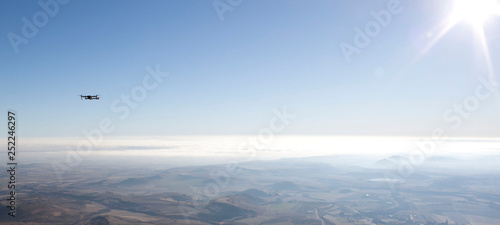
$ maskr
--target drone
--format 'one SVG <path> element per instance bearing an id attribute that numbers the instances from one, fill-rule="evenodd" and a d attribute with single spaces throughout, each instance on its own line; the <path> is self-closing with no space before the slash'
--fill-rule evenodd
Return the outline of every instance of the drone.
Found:
<path id="1" fill-rule="evenodd" d="M 93 96 L 91 95 L 83 96 L 85 95 L 79 95 L 81 96 L 81 100 L 99 100 L 99 99 L 98 95 Z"/>

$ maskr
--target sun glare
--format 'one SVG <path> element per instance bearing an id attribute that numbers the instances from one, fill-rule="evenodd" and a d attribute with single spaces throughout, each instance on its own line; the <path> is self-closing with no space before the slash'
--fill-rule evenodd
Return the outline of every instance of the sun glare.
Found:
<path id="1" fill-rule="evenodd" d="M 465 21 L 470 23 L 474 25 L 480 25 L 491 16 L 500 12 L 500 6 L 496 0 L 455 0 L 453 8 L 452 19 L 457 21 Z"/>

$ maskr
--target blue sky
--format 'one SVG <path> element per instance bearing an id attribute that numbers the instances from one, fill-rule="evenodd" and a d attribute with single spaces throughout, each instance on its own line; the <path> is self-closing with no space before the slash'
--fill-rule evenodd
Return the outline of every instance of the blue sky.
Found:
<path id="1" fill-rule="evenodd" d="M 500 136 L 499 100 L 494 96 L 480 102 L 479 108 L 463 119 L 458 129 L 453 129 L 454 122 L 443 120 L 443 113 L 473 94 L 481 76 L 487 79 L 488 71 L 476 33 L 470 24 L 458 22 L 425 54 L 421 51 L 438 33 L 451 10 L 452 1 L 400 1 L 402 12 L 391 17 L 391 22 L 372 38 L 369 45 L 347 63 L 339 46 L 342 42 L 353 44 L 356 27 L 363 28 L 374 19 L 369 12 L 386 10 L 389 1 L 299 1 L 295 0 L 267 1 L 244 0 L 220 20 L 212 1 L 72 1 L 59 7 L 58 12 L 31 38 L 15 52 L 8 37 L 9 33 L 22 34 L 23 16 L 31 20 L 36 13 L 44 10 L 36 1 L 6 1 L 0 8 L 0 26 L 2 33 L 0 40 L 0 72 L 2 81 L 0 110 L 16 109 L 19 114 L 20 133 L 28 137 L 48 137 L 81 136 L 81 130 L 96 127 L 102 118 L 110 118 L 116 127 L 111 136 L 132 136 L 253 134 L 268 124 L 275 108 L 286 108 L 297 117 L 282 134 L 331 135 L 372 135 L 427 136 L 436 127 L 442 128 L 451 136 Z M 168 75 L 157 89 L 148 92 L 147 97 L 122 121 L 110 107 L 121 95 L 130 93 L 148 73 L 145 67 L 158 65 Z M 484 22 L 484 31 L 493 65 L 497 72 L 500 55 L 499 16 Z M 101 101 L 80 101 L 80 94 L 101 94 Z"/>

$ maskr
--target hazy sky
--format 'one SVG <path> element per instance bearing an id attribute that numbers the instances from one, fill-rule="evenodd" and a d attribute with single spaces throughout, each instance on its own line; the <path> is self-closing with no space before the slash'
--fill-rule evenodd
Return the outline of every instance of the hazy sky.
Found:
<path id="1" fill-rule="evenodd" d="M 108 135 L 115 136 L 222 134 L 253 134 L 266 127 L 274 116 L 273 110 L 285 108 L 296 116 L 284 130 L 282 134 L 341 135 L 429 135 L 433 129 L 440 128 L 450 136 L 500 136 L 500 110 L 497 95 L 498 87 L 485 87 L 478 78 L 489 81 L 488 75 L 495 75 L 488 66 L 481 43 L 481 36 L 486 40 L 493 69 L 500 72 L 500 17 L 493 16 L 484 20 L 484 35 L 471 23 L 459 21 L 431 46 L 448 23 L 448 19 L 454 8 L 451 1 L 388 1 L 365 1 L 357 0 L 329 1 L 266 0 L 216 1 L 217 10 L 213 1 L 180 0 L 174 1 L 123 1 L 73 0 L 63 5 L 53 1 L 41 0 L 42 6 L 36 1 L 3 1 L 0 8 L 0 37 L 1 111 L 17 110 L 19 117 L 19 134 L 28 137 L 82 136 L 82 129 L 92 129 L 98 127 L 103 118 L 108 118 L 116 129 Z M 143 82 L 154 87 L 156 80 L 149 78 L 148 67 L 170 74 L 155 88 L 144 89 Z M 127 106 L 121 96 L 135 94 L 139 100 L 135 108 Z M 100 101 L 81 101 L 80 94 L 100 94 Z M 346 58 L 345 48 L 348 44 L 356 52 Z M 372 27 L 372 38 L 365 31 L 366 26 Z M 131 112 L 125 116 L 123 106 Z M 139 95 L 145 89 L 147 96 Z"/>

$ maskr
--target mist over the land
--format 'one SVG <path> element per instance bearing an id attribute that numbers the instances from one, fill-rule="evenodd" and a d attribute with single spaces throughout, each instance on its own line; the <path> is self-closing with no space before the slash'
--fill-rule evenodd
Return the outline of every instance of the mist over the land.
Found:
<path id="1" fill-rule="evenodd" d="M 243 161 L 279 159 L 284 158 L 300 158 L 317 156 L 342 155 L 374 156 L 373 159 L 395 155 L 412 155 L 420 161 L 436 156 L 447 156 L 466 159 L 496 154 L 500 148 L 500 138 L 478 138 L 470 137 L 447 139 L 436 141 L 426 137 L 400 137 L 340 136 L 314 136 L 310 135 L 284 136 L 274 136 L 266 142 L 261 141 L 260 136 L 229 135 L 227 136 L 175 136 L 153 137 L 112 137 L 93 140 L 85 137 L 73 138 L 29 138 L 23 139 L 23 145 L 20 151 L 21 156 L 19 160 L 26 163 L 39 162 L 50 162 L 85 161 L 110 163 L 112 161 L 131 160 L 138 164 L 151 164 L 174 158 L 188 158 L 192 159 L 184 165 L 191 165 L 198 158 L 202 158 L 203 164 L 210 164 L 225 163 L 230 160 Z M 176 161 L 175 166 L 182 165 L 182 161 Z M 76 159 L 67 159 L 72 157 Z"/>

